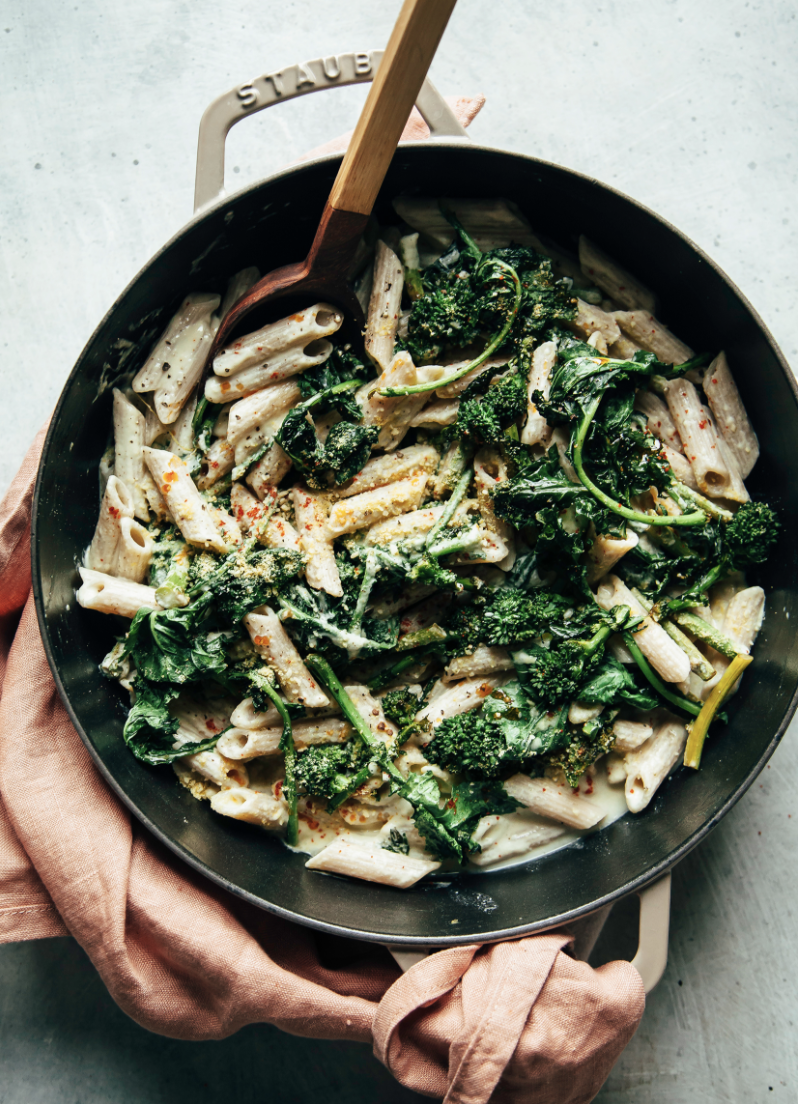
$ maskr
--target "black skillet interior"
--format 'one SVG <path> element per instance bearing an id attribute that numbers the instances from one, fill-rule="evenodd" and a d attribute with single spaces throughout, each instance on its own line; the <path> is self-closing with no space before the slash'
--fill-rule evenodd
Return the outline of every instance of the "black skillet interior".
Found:
<path id="1" fill-rule="evenodd" d="M 648 881 L 696 844 L 753 781 L 783 732 L 795 706 L 798 660 L 792 625 L 798 617 L 796 538 L 798 478 L 796 389 L 785 363 L 748 305 L 713 264 L 664 221 L 610 189 L 561 168 L 527 158 L 472 146 L 419 144 L 400 148 L 383 189 L 384 198 L 402 194 L 504 196 L 517 202 L 538 230 L 574 250 L 577 234 L 585 233 L 656 290 L 661 299 L 661 317 L 697 350 L 725 349 L 762 444 L 762 457 L 749 484 L 754 495 L 765 495 L 780 508 L 784 535 L 761 580 L 768 593 L 768 613 L 753 666 L 734 702 L 732 724 L 712 736 L 700 772 L 677 771 L 642 815 L 626 817 L 576 845 L 511 871 L 462 875 L 451 885 L 431 884 L 406 892 L 307 872 L 301 858 L 258 829 L 218 816 L 178 785 L 170 768 L 148 769 L 125 750 L 121 735 L 126 706 L 119 688 L 102 677 L 97 666 L 119 628 L 108 617 L 80 609 L 74 600 L 75 566 L 92 535 L 98 508 L 98 464 L 109 438 L 112 387 L 118 375 L 137 365 L 187 290 L 220 290 L 229 274 L 256 262 L 263 272 L 304 256 L 338 164 L 336 157 L 295 169 L 230 198 L 181 232 L 140 273 L 99 326 L 65 386 L 46 444 L 37 487 L 33 550 L 37 607 L 50 664 L 75 724 L 103 775 L 141 820 L 174 851 L 221 885 L 265 908 L 319 928 L 400 944 L 469 942 L 543 928 L 587 911 Z"/>

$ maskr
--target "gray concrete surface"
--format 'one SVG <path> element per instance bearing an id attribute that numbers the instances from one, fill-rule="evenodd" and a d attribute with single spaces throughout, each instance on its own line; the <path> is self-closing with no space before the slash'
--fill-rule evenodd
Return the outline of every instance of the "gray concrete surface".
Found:
<path id="1" fill-rule="evenodd" d="M 2 318 L 0 373 L 5 413 L 0 486 L 4 490 L 94 326 L 129 279 L 190 213 L 196 129 L 202 109 L 215 95 L 264 71 L 317 55 L 383 45 L 399 2 L 297 0 L 240 7 L 182 0 L 82 0 L 77 4 L 0 0 L 0 81 L 3 139 L 0 161 L 0 299 Z M 562 0 L 556 6 L 460 0 L 431 75 L 445 93 L 483 91 L 489 100 L 473 131 L 482 141 L 548 158 L 604 179 L 661 212 L 712 254 L 751 299 L 788 356 L 798 364 L 795 272 L 798 85 L 795 75 L 796 8 L 785 0 L 762 3 L 740 0 L 667 0 L 644 6 L 629 0 Z M 795 957 L 798 744 L 790 733 L 760 780 L 708 841 L 676 871 L 670 965 L 638 1032 L 597 1099 L 603 1104 L 790 1101 L 798 1099 Z M 364 1047 L 290 1040 L 260 1025 L 213 1046 L 177 1043 L 144 1033 L 115 1009 L 78 947 L 66 939 L 43 944 L 0 948 L 0 1104 L 203 1103 L 233 1092 L 242 1100 L 305 1101 L 321 1093 L 332 1102 L 419 1100 L 393 1084 Z M 343 89 L 269 111 L 234 131 L 229 143 L 229 188 L 254 180 L 353 124 L 364 92 Z M 604 934 L 598 953 L 606 958 L 630 942 L 629 907 Z"/>

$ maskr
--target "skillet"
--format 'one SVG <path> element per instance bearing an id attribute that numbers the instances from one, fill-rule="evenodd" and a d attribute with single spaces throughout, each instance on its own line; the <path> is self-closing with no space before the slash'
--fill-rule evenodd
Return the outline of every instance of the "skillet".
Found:
<path id="1" fill-rule="evenodd" d="M 145 265 L 100 323 L 69 376 L 49 428 L 35 489 L 32 531 L 33 588 L 44 647 L 60 694 L 97 767 L 120 798 L 153 834 L 196 869 L 238 896 L 281 916 L 327 932 L 409 948 L 506 939 L 575 920 L 653 882 L 706 836 L 753 782 L 778 744 L 798 704 L 798 657 L 790 621 L 798 615 L 798 575 L 796 559 L 798 392 L 786 362 L 753 308 L 717 266 L 673 226 L 633 200 L 589 177 L 541 160 L 472 144 L 428 80 L 417 103 L 433 132 L 429 140 L 399 146 L 375 210 L 381 221 L 390 219 L 392 198 L 399 195 L 503 197 L 516 202 L 538 232 L 573 250 L 579 234 L 584 233 L 657 292 L 661 317 L 698 351 L 725 349 L 763 449 L 748 485 L 753 497 L 766 496 L 779 510 L 785 530 L 763 576 L 749 579 L 766 587 L 768 611 L 752 665 L 737 696 L 730 725 L 713 733 L 699 772 L 677 770 L 644 813 L 625 817 L 579 843 L 505 871 L 471 873 L 402 891 L 307 872 L 303 858 L 251 826 L 217 816 L 178 785 L 171 770 L 147 768 L 128 752 L 122 739 L 127 697 L 97 669 L 120 627 L 75 603 L 76 566 L 92 536 L 98 507 L 98 464 L 108 442 L 113 385 L 140 364 L 187 290 L 221 291 L 231 273 L 256 262 L 263 272 L 293 260 L 308 248 L 342 157 L 330 154 L 282 171 L 230 197 L 222 196 L 225 134 L 236 121 L 283 98 L 372 78 L 381 54 L 376 51 L 320 59 L 264 76 L 219 98 L 206 112 L 200 130 L 195 217 Z"/>

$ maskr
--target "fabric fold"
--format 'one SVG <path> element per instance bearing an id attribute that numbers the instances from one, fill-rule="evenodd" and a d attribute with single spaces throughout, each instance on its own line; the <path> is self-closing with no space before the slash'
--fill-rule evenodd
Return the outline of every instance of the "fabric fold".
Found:
<path id="1" fill-rule="evenodd" d="M 181 1040 L 223 1039 L 249 1023 L 267 1022 L 301 1037 L 371 1042 L 377 1056 L 405 1086 L 454 1104 L 580 1103 L 592 1099 L 640 1020 L 644 1005 L 642 981 L 629 963 L 614 963 L 596 970 L 568 956 L 572 936 L 561 931 L 490 946 L 463 946 L 434 953 L 402 976 L 386 949 L 326 935 L 287 922 L 225 892 L 170 853 L 134 819 L 101 777 L 60 701 L 45 655 L 30 589 L 30 527 L 33 487 L 45 435 L 41 430 L 0 508 L 0 942 L 72 934 L 86 951 L 118 1005 L 144 1028 Z M 467 125 L 484 100 L 473 96 L 454 103 L 458 116 Z M 411 137 L 424 137 L 416 119 Z"/>

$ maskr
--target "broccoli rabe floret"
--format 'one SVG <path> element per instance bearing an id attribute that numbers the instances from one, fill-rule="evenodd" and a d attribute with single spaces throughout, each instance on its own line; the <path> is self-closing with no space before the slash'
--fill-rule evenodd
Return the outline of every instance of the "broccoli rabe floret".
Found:
<path id="1" fill-rule="evenodd" d="M 382 706 L 385 716 L 401 729 L 412 723 L 419 709 L 419 699 L 409 690 L 404 687 L 387 692 L 382 699 Z"/>
<path id="2" fill-rule="evenodd" d="M 733 518 L 726 526 L 724 532 L 725 551 L 731 567 L 735 570 L 742 570 L 752 565 L 765 563 L 777 539 L 781 526 L 775 511 L 765 503 L 748 502 L 741 506 Z"/>
<path id="3" fill-rule="evenodd" d="M 348 791 L 357 772 L 368 762 L 369 751 L 359 739 L 353 738 L 342 744 L 322 745 L 313 745 L 297 753 L 295 765 L 295 775 L 298 792 L 321 798 L 330 799 L 342 791 Z"/>

